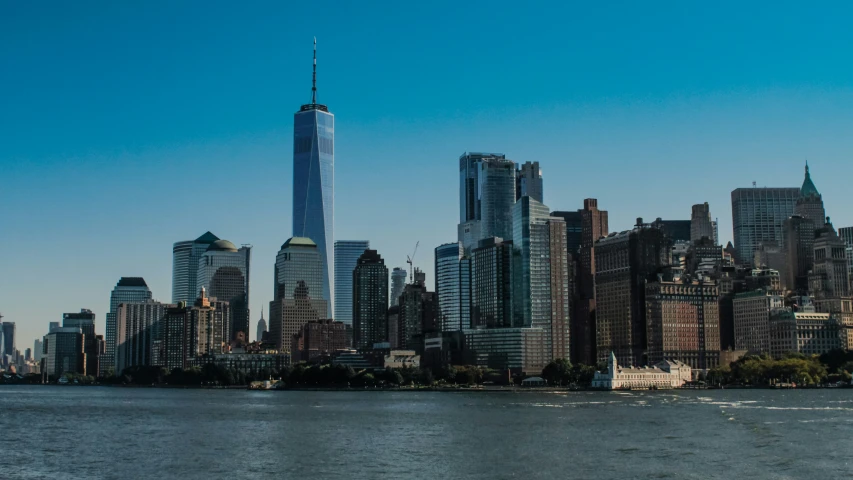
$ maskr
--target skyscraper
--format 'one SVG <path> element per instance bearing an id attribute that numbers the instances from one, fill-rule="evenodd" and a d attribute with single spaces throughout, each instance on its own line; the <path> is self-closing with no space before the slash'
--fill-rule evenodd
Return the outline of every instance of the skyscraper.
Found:
<path id="1" fill-rule="evenodd" d="M 2 329 L 2 345 L 5 355 L 11 355 L 14 360 L 16 349 L 16 326 L 15 322 L 2 322 L 0 325 L 0 329 Z M 0 358 L 0 362 L 2 362 L 3 358 Z"/>
<path id="2" fill-rule="evenodd" d="M 117 314 L 115 368 L 117 374 L 121 374 L 128 367 L 140 365 L 155 365 L 152 355 L 155 343 L 158 338 L 160 323 L 164 316 L 166 308 L 174 307 L 152 300 L 147 300 L 142 302 L 133 302 L 123 303 L 119 305 Z"/>
<path id="3" fill-rule="evenodd" d="M 397 333 L 398 337 L 396 341 L 398 348 L 409 349 L 422 352 L 424 345 L 424 335 L 438 331 L 438 300 L 435 292 L 428 292 L 425 283 L 425 275 L 415 268 L 414 277 L 414 282 L 406 285 L 401 296 Z"/>
<path id="4" fill-rule="evenodd" d="M 800 189 L 796 188 L 739 188 L 732 191 L 731 196 L 732 204 L 733 234 L 736 250 L 738 264 L 751 265 L 754 259 L 754 251 L 762 241 L 776 241 L 784 246 L 783 229 L 783 222 L 794 213 L 794 209 L 800 194 Z"/>
<path id="5" fill-rule="evenodd" d="M 102 374 L 106 374 L 110 369 L 114 370 L 115 364 L 115 356 L 117 341 L 116 331 L 118 306 L 123 303 L 140 302 L 152 299 L 152 294 L 143 278 L 139 277 L 121 277 L 111 294 L 110 301 L 110 309 L 106 316 L 106 351 L 100 363 Z M 117 374 L 121 372 L 113 372 Z"/>
<path id="6" fill-rule="evenodd" d="M 544 203 L 542 174 L 539 166 L 539 162 L 526 162 L 518 167 L 516 174 L 516 201 L 524 196 L 529 196 L 540 203 Z"/>
<path id="7" fill-rule="evenodd" d="M 353 343 L 355 348 L 360 349 L 372 348 L 375 343 L 388 341 L 387 313 L 388 307 L 388 270 L 382 258 L 375 250 L 368 250 L 363 252 L 357 260 L 357 264 L 351 275 L 352 293 L 352 311 Z"/>
<path id="8" fill-rule="evenodd" d="M 270 304 L 270 333 L 275 340 L 279 349 L 287 349 L 291 344 L 291 339 L 305 323 L 312 320 L 327 319 L 329 308 L 328 301 L 323 295 L 323 284 L 325 265 L 317 244 L 309 238 L 293 237 L 285 241 L 277 255 L 274 274 L 274 284 L 275 299 Z"/>
<path id="9" fill-rule="evenodd" d="M 705 236 L 715 242 L 717 241 L 713 223 L 711 216 L 708 202 L 701 204 L 697 204 L 692 206 L 691 222 L 690 227 L 690 237 L 691 243 L 700 240 Z"/>
<path id="10" fill-rule="evenodd" d="M 214 241 L 221 240 L 209 231 L 194 240 L 176 242 L 173 246 L 173 269 L 172 292 L 172 303 L 184 302 L 192 303 L 198 294 L 197 276 L 200 258 Z"/>
<path id="11" fill-rule="evenodd" d="M 796 201 L 794 213 L 812 221 L 817 228 L 823 225 L 826 215 L 821 195 L 818 191 L 811 179 L 808 165 L 806 162 L 804 181 L 799 191 L 799 195 Z"/>
<path id="12" fill-rule="evenodd" d="M 407 279 L 407 274 L 405 269 L 398 267 L 394 267 L 391 275 L 389 305 L 393 307 L 399 305 L 400 294 L 402 295 Z"/>
<path id="13" fill-rule="evenodd" d="M 57 327 L 49 332 L 44 338 L 46 343 L 45 373 L 52 379 L 67 373 L 87 374 L 85 365 L 84 342 L 84 335 L 79 327 Z"/>
<path id="14" fill-rule="evenodd" d="M 808 295 L 808 275 L 814 264 L 815 225 L 813 221 L 800 215 L 793 215 L 783 221 L 784 249 L 786 253 L 785 272 L 779 272 L 785 276 L 784 286 L 788 289 L 802 295 Z"/>
<path id="15" fill-rule="evenodd" d="M 260 319 L 257 323 L 256 338 L 254 340 L 260 342 L 263 338 L 263 334 L 268 331 L 268 327 L 266 322 L 263 316 L 263 310 L 262 310 Z"/>
<path id="16" fill-rule="evenodd" d="M 303 105 L 294 115 L 293 208 L 293 236 L 311 239 L 315 243 L 323 261 L 322 291 L 312 292 L 314 296 L 321 294 L 324 299 L 331 302 L 333 286 L 329 284 L 333 274 L 333 261 L 334 183 L 334 115 L 330 113 L 326 105 L 317 104 L 316 71 L 316 38 L 314 48 L 314 60 L 311 103 Z"/>
<path id="17" fill-rule="evenodd" d="M 99 363 L 100 357 L 98 350 L 98 342 L 95 332 L 95 315 L 91 310 L 85 309 L 81 309 L 80 313 L 63 313 L 63 327 L 78 328 L 81 330 L 84 336 L 84 348 L 86 368 L 87 375 L 98 377 L 100 373 Z"/>
<path id="18" fill-rule="evenodd" d="M 475 153 L 465 153 L 460 158 L 460 222 L 458 228 L 458 239 L 467 251 L 476 246 L 480 239 L 493 237 L 512 238 L 512 207 L 516 199 L 516 173 L 514 161 L 507 160 L 503 154 Z"/>
<path id="19" fill-rule="evenodd" d="M 846 244 L 836 233 L 828 216 L 825 225 L 818 230 L 814 243 L 814 266 L 809 275 L 809 290 L 817 299 L 847 297 L 851 295 L 850 278 L 846 253 Z"/>
<path id="20" fill-rule="evenodd" d="M 838 229 L 838 234 L 841 239 L 845 242 L 846 248 L 846 253 L 848 261 L 848 270 L 850 273 L 851 282 L 851 286 L 853 286 L 853 227 L 842 227 Z"/>
<path id="21" fill-rule="evenodd" d="M 222 301 L 229 301 L 231 317 L 228 321 L 230 331 L 228 341 L 235 339 L 240 331 L 248 340 L 250 329 L 249 295 L 251 246 L 243 246 L 238 249 L 232 242 L 225 240 L 217 240 L 210 245 L 205 253 L 200 257 L 197 276 L 197 286 L 199 290 L 204 287 L 208 295 Z"/>
<path id="22" fill-rule="evenodd" d="M 443 332 L 457 331 L 470 327 L 471 279 L 470 259 L 464 257 L 464 250 L 460 242 L 455 242 L 442 245 L 435 248 L 435 292 L 438 298 L 439 310 L 439 330 Z"/>
<path id="23" fill-rule="evenodd" d="M 334 319 L 343 323 L 349 327 L 353 326 L 353 273 L 360 257 L 369 247 L 369 241 L 363 240 L 337 240 L 334 244 L 334 293 L 335 297 L 334 308 Z M 387 287 L 387 277 L 385 283 Z"/>
<path id="24" fill-rule="evenodd" d="M 521 323 L 513 323 L 512 271 L 513 249 L 512 241 L 494 238 L 480 240 L 476 249 L 472 250 L 471 273 L 471 320 L 470 325 L 463 325 L 464 329 L 522 327 Z"/>

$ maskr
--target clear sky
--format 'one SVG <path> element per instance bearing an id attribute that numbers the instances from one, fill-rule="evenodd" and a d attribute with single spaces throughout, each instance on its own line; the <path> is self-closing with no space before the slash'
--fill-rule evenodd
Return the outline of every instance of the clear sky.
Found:
<path id="1" fill-rule="evenodd" d="M 610 230 L 629 229 L 636 217 L 688 219 L 692 203 L 709 202 L 724 241 L 731 238 L 730 190 L 741 186 L 800 186 L 806 158 L 836 226 L 853 225 L 850 196 L 853 142 L 853 7 L 850 3 L 744 2 L 404 2 L 9 2 L 0 5 L 0 312 L 17 324 L 21 351 L 66 312 L 93 308 L 102 334 L 110 293 L 120 276 L 144 276 L 158 300 L 171 300 L 171 244 L 211 231 L 222 238 L 254 245 L 251 286 L 252 326 L 271 300 L 274 257 L 291 232 L 292 118 L 299 106 L 310 101 L 312 37 L 318 37 L 318 97 L 336 116 L 336 239 L 369 239 L 390 266 L 403 266 L 416 241 L 421 245 L 415 260 L 432 278 L 434 246 L 455 240 L 458 217 L 458 156 L 465 151 L 498 151 L 517 161 L 540 161 L 545 179 L 545 203 L 554 210 L 580 209 L 584 197 L 595 197 L 610 214 Z"/>

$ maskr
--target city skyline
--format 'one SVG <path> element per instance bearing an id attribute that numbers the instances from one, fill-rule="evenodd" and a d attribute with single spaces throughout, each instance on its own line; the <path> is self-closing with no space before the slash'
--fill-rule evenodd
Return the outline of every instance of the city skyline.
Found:
<path id="1" fill-rule="evenodd" d="M 19 348 L 44 335 L 48 322 L 60 321 L 62 313 L 88 308 L 96 312 L 97 332 L 104 333 L 110 291 L 120 277 L 145 277 L 155 299 L 165 303 L 171 297 L 171 245 L 207 231 L 254 244 L 252 322 L 274 297 L 268 279 L 280 244 L 292 236 L 288 211 L 293 127 L 288 117 L 309 98 L 308 57 L 315 33 L 323 53 L 320 102 L 334 105 L 339 124 L 336 238 L 368 238 L 391 268 L 403 265 L 416 240 L 423 244 L 416 262 L 433 285 L 432 247 L 456 240 L 458 156 L 467 151 L 497 151 L 520 163 L 539 161 L 546 185 L 544 202 L 553 210 L 577 211 L 586 197 L 597 198 L 610 212 L 611 233 L 631 227 L 635 218 L 690 219 L 691 205 L 708 201 L 723 244 L 732 238 L 730 191 L 751 186 L 800 187 L 803 164 L 806 158 L 836 227 L 853 226 L 853 212 L 844 209 L 845 179 L 853 170 L 847 156 L 853 141 L 843 136 L 853 124 L 844 114 L 852 104 L 849 67 L 811 69 L 811 77 L 799 77 L 792 67 L 771 67 L 774 58 L 764 59 L 741 79 L 726 80 L 723 74 L 699 83 L 700 70 L 668 65 L 677 77 L 652 88 L 646 75 L 631 85 L 612 80 L 613 67 L 587 68 L 569 95 L 556 86 L 573 64 L 595 66 L 581 53 L 561 53 L 554 45 L 571 47 L 571 41 L 544 31 L 550 61 L 516 49 L 533 45 L 529 39 L 509 49 L 512 62 L 522 64 L 539 58 L 544 86 L 532 99 L 528 88 L 539 80 L 513 77 L 477 93 L 453 80 L 429 89 L 419 79 L 404 92 L 394 81 L 378 82 L 389 69 L 365 70 L 366 82 L 345 83 L 359 60 L 377 66 L 372 55 L 351 55 L 351 49 L 406 48 L 413 39 L 394 47 L 372 36 L 355 46 L 347 44 L 343 18 L 336 18 L 318 33 L 302 27 L 276 38 L 282 50 L 247 63 L 236 58 L 259 39 L 246 40 L 225 53 L 225 64 L 237 65 L 253 78 L 264 77 L 251 108 L 235 110 L 244 97 L 232 86 L 224 98 L 202 93 L 177 101 L 189 88 L 188 77 L 170 77 L 140 90 L 150 96 L 162 90 L 165 99 L 148 108 L 128 100 L 127 116 L 110 127 L 109 101 L 132 94 L 118 86 L 126 79 L 101 58 L 108 47 L 89 45 L 84 37 L 59 48 L 80 49 L 84 67 L 103 72 L 110 87 L 100 96 L 79 82 L 91 73 L 61 61 L 53 66 L 66 82 L 47 95 L 26 85 L 39 70 L 19 53 L 0 53 L 20 75 L 2 80 L 4 87 L 20 92 L 0 119 L 11 140 L 0 152 L 0 194 L 3 206 L 0 223 L 18 254 L 5 257 L 0 309 L 7 321 L 16 323 Z M 234 190 L 199 201 L 198 190 L 187 194 L 163 188 L 169 176 L 189 178 L 196 173 L 233 180 Z M 390 90 L 399 94 L 449 95 L 452 108 L 433 106 L 421 100 L 396 113 L 406 119 L 399 123 L 376 101 Z M 446 68 L 483 69 L 506 44 L 487 47 L 480 59 L 469 49 L 481 43 L 464 33 L 462 54 L 444 57 Z M 4 40 L 28 38 L 28 7 L 17 5 L 0 18 L 22 18 L 20 26 L 0 20 L 0 34 Z M 839 36 L 831 30 L 817 39 L 806 39 L 789 54 L 813 55 L 812 61 L 830 63 L 831 53 L 810 51 Z M 241 81 L 218 69 L 208 73 L 211 90 Z M 61 255 L 47 243 L 71 236 L 83 247 Z M 662 173 L 682 169 L 692 181 L 661 183 Z M 201 55 L 204 69 L 212 69 L 214 47 L 182 51 Z M 606 52 L 616 66 L 628 62 L 599 41 L 591 49 Z M 36 58 L 54 36 L 21 50 Z M 218 119 L 220 110 L 240 114 L 232 121 L 201 120 L 205 114 Z M 124 18 L 128 7 L 117 7 L 99 18 Z M 189 216 L 168 202 L 185 203 L 199 212 Z M 55 35 L 72 33 L 85 27 L 72 21 Z M 397 57 L 402 75 L 413 73 L 410 61 Z M 178 68 L 160 59 L 145 59 L 157 68 Z M 67 117 L 79 111 L 83 127 L 71 125 Z M 596 91 L 589 84 L 596 78 L 611 79 Z M 50 303 L 40 300 L 45 285 L 53 292 Z M 639 43 L 652 48 L 660 40 L 646 36 Z M 354 89 L 373 83 L 362 99 Z M 176 118 L 163 124 L 153 122 L 163 115 Z M 116 218 L 134 218 L 116 229 Z M 432 50 L 434 57 L 445 53 L 441 44 Z M 264 22 L 260 31 L 270 34 L 272 26 Z M 67 196 L 68 188 L 86 193 Z M 146 28 L 132 23 L 131 33 Z M 141 56 L 133 52 L 121 64 Z M 526 140 L 536 130 L 538 142 Z M 129 71 L 147 67 L 142 61 Z"/>

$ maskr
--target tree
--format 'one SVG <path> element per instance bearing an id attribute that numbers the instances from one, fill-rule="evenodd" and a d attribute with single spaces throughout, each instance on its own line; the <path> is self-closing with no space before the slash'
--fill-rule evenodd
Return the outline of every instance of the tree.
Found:
<path id="1" fill-rule="evenodd" d="M 542 374 L 543 379 L 547 381 L 551 385 L 564 385 L 572 382 L 572 364 L 566 359 L 556 359 L 551 362 L 543 369 Z"/>

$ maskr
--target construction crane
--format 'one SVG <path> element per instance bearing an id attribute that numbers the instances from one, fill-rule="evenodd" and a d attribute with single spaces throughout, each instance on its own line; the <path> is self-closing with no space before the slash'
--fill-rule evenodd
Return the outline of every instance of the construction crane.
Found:
<path id="1" fill-rule="evenodd" d="M 419 241 L 417 241 L 412 254 L 410 255 L 412 256 L 407 256 L 407 262 L 409 266 L 410 280 L 410 284 L 414 284 L 413 275 L 413 262 L 419 245 Z"/>

